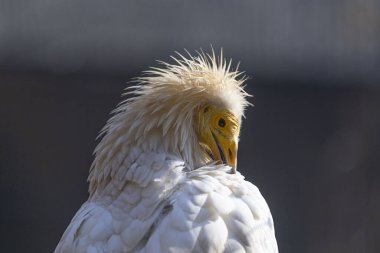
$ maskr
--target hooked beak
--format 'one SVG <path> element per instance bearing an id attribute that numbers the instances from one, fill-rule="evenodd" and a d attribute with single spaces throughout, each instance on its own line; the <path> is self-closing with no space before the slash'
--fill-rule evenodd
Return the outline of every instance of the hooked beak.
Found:
<path id="1" fill-rule="evenodd" d="M 213 145 L 209 146 L 211 150 L 212 155 L 210 155 L 212 159 L 216 161 L 220 161 L 224 164 L 228 165 L 232 167 L 232 174 L 236 174 L 237 164 L 237 149 L 238 145 L 236 140 L 226 140 L 222 138 L 221 140 L 217 138 L 217 136 L 212 132 L 211 132 L 213 139 Z"/>

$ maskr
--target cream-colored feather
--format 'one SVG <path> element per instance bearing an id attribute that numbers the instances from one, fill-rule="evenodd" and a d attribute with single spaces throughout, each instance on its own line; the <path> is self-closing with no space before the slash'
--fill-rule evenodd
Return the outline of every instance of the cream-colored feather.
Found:
<path id="1" fill-rule="evenodd" d="M 135 79 L 136 85 L 131 87 L 125 94 L 132 97 L 123 101 L 114 112 L 115 114 L 108 122 L 102 132 L 104 136 L 95 151 L 95 158 L 89 178 L 90 184 L 90 192 L 100 185 L 104 184 L 103 180 L 109 180 L 108 176 L 118 169 L 118 164 L 110 167 L 110 162 L 119 156 L 124 157 L 129 147 L 147 145 L 152 150 L 157 149 L 161 144 L 165 152 L 177 155 L 182 158 L 190 169 L 196 168 L 206 163 L 207 159 L 199 146 L 193 127 L 193 118 L 195 110 L 205 104 L 209 103 L 231 111 L 239 120 L 244 115 L 244 110 L 249 103 L 246 99 L 248 95 L 243 89 L 243 84 L 246 79 L 238 70 L 231 71 L 231 60 L 227 63 L 222 54 L 218 58 L 212 50 L 212 54 L 199 53 L 195 56 L 188 54 L 188 58 L 178 53 L 178 58 L 172 57 L 176 64 L 160 62 L 164 68 L 152 68 L 144 73 L 143 77 Z M 156 134 L 161 138 L 151 138 L 152 134 Z"/>

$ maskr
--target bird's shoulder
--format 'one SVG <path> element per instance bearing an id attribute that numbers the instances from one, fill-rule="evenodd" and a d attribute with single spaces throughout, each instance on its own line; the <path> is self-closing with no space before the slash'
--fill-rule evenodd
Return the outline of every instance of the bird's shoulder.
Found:
<path id="1" fill-rule="evenodd" d="M 112 180 L 100 191 L 95 192 L 79 209 L 64 233 L 55 251 L 56 253 L 71 252 L 134 252 L 144 244 L 151 228 L 161 214 L 167 199 L 173 192 L 178 183 L 182 179 L 185 166 L 184 161 L 173 155 L 154 152 L 144 152 L 140 150 L 135 150 L 119 164 L 121 169 L 112 175 Z"/>
<path id="2" fill-rule="evenodd" d="M 241 173 L 230 174 L 230 167 L 222 165 L 209 165 L 187 173 L 186 177 L 180 183 L 177 190 L 170 198 L 170 207 L 164 216 L 159 221 L 146 246 L 146 252 L 273 252 L 277 252 L 277 246 L 275 237 L 272 217 L 267 204 L 257 187 L 245 180 Z"/>

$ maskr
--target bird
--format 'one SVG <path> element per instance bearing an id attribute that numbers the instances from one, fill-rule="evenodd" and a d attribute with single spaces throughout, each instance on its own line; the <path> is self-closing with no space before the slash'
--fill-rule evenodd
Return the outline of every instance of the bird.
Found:
<path id="1" fill-rule="evenodd" d="M 247 78 L 238 68 L 232 68 L 232 61 L 224 59 L 223 52 L 217 53 L 213 49 L 208 53 L 201 51 L 177 53 L 169 59 L 172 63 L 159 61 L 159 67 L 151 67 L 139 77 L 134 79 L 124 94 L 126 98 L 116 108 L 100 133 L 100 140 L 94 152 L 94 158 L 89 175 L 89 198 L 79 209 L 63 234 L 54 252 L 58 253 L 143 252 L 147 253 L 174 252 L 234 252 L 273 253 L 278 252 L 273 220 L 269 207 L 257 187 L 245 179 L 237 169 L 237 155 L 240 129 L 245 110 L 250 104 L 247 99 L 250 95 L 244 89 Z"/>

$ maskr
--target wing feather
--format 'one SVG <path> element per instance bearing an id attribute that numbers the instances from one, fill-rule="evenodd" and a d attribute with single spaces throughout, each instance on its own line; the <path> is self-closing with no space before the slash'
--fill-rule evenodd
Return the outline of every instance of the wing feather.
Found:
<path id="1" fill-rule="evenodd" d="M 138 252 L 144 247 L 152 229 L 160 218 L 165 207 L 167 198 L 173 193 L 178 182 L 183 176 L 184 162 L 171 155 L 140 151 L 138 156 L 135 149 L 124 161 L 120 168 L 126 170 L 122 172 L 117 172 L 112 179 L 103 189 L 98 191 L 80 208 L 63 235 L 54 253 L 63 253 L 112 252 Z"/>
<path id="2" fill-rule="evenodd" d="M 217 165 L 209 165 L 187 173 L 183 161 L 173 156 L 141 153 L 131 165 L 123 164 L 129 169 L 121 179 L 122 173 L 115 173 L 117 181 L 109 184 L 103 189 L 104 193 L 98 193 L 82 206 L 74 217 L 57 247 L 54 253 L 89 252 L 143 252 L 147 253 L 190 252 L 233 252 L 274 253 L 278 252 L 271 213 L 259 190 L 252 184 L 244 180 L 243 176 L 239 174 L 229 174 L 230 168 L 225 166 Z"/>
<path id="3" fill-rule="evenodd" d="M 180 183 L 180 187 L 170 199 L 173 209 L 161 220 L 149 239 L 144 252 L 233 252 L 274 253 L 278 252 L 274 231 L 272 216 L 264 199 L 257 188 L 246 180 L 239 174 L 228 174 L 229 168 L 222 166 L 215 165 L 201 168 L 195 171 L 187 173 L 186 178 Z"/>

